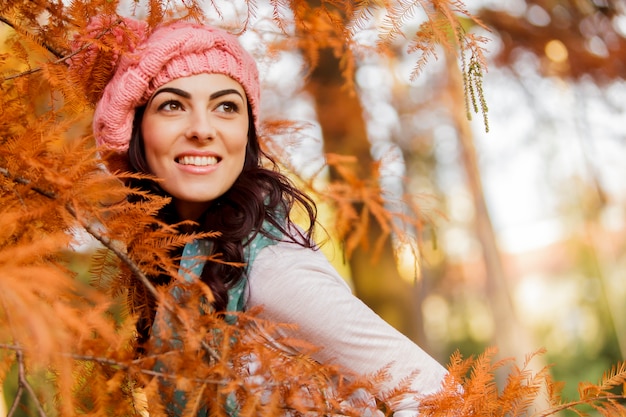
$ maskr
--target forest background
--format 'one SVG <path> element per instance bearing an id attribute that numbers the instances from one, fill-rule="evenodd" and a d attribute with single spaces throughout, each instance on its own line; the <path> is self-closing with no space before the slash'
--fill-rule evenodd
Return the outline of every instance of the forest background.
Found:
<path id="1" fill-rule="evenodd" d="M 263 118 L 275 121 L 266 128 L 275 135 L 266 145 L 282 158 L 287 169 L 319 199 L 324 222 L 335 243 L 326 244 L 323 249 L 366 303 L 444 364 L 457 349 L 465 357 L 498 346 L 498 356 L 520 359 L 545 347 L 541 360 L 556 379 L 566 382 L 564 397 L 575 398 L 581 381 L 595 381 L 626 356 L 626 289 L 624 285 L 625 175 L 626 13 L 621 1 L 482 1 L 467 2 L 256 2 L 122 2 L 114 10 L 122 15 L 146 16 L 153 24 L 169 14 L 203 15 L 222 26 L 240 32 L 242 41 L 258 60 L 263 84 Z M 67 68 L 71 20 L 54 26 L 64 10 L 82 10 L 81 25 L 99 11 L 111 11 L 117 2 L 95 2 L 78 9 L 80 2 L 3 1 L 0 14 L 2 93 L 2 198 L 7 198 L 17 185 L 37 191 L 35 181 L 55 175 L 85 174 L 88 163 L 70 174 L 65 166 L 42 167 L 39 157 L 53 149 L 64 153 L 86 134 L 90 115 L 88 101 L 64 85 L 59 67 Z M 30 299 L 5 280 L 3 284 L 2 308 L 4 354 L 7 408 L 27 385 L 20 384 L 20 331 L 35 346 L 50 321 L 21 316 L 43 299 L 54 300 L 59 294 L 34 291 Z M 91 282 L 102 244 L 78 230 L 71 245 L 55 236 L 53 247 L 36 246 L 37 237 L 53 233 L 34 220 L 45 221 L 45 209 L 38 206 L 21 233 L 30 236 L 30 251 L 47 250 L 64 259 L 80 281 Z M 29 279 L 44 272 L 39 260 L 15 258 L 18 239 L 9 224 L 27 220 L 8 209 L 4 212 L 3 276 Z M 32 138 L 46 131 L 59 135 L 43 145 Z M 19 126 L 11 124 L 10 111 L 25 118 Z M 38 409 L 24 395 L 23 410 Z M 17 137 L 31 137 L 29 143 L 13 141 Z M 319 32 L 297 23 L 299 17 Z M 8 167 L 21 165 L 22 175 Z M 42 284 L 54 275 L 42 275 Z M 46 41 L 64 39 L 57 45 Z"/>

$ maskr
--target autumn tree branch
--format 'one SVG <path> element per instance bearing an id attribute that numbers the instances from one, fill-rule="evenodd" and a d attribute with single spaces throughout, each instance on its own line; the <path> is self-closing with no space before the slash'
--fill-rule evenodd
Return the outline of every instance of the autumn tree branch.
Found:
<path id="1" fill-rule="evenodd" d="M 65 208 L 80 224 L 89 234 L 103 244 L 106 248 L 110 250 L 124 262 L 140 281 L 156 299 L 161 299 L 160 295 L 148 278 L 138 265 L 123 252 L 113 244 L 112 240 L 98 232 L 96 228 L 80 218 L 72 206 L 69 203 Z M 0 174 L 13 181 L 18 184 L 25 185 L 31 185 L 30 180 L 20 177 L 14 177 L 6 168 L 0 167 Z M 57 199 L 56 194 L 52 192 L 33 185 L 30 189 L 45 197 L 53 200 Z"/>
<path id="2" fill-rule="evenodd" d="M 44 42 L 40 44 L 56 57 L 60 59 L 61 58 L 63 58 L 63 54 L 57 51 L 55 48 L 48 44 Z M 15 24 L 3 16 L 0 16 L 0 21 L 4 23 L 8 26 L 12 28 L 13 30 L 18 31 L 18 30 Z"/>
<path id="3" fill-rule="evenodd" d="M 88 42 L 76 50 L 65 56 L 44 43 L 41 44 L 58 59 L 52 62 L 52 64 L 67 63 L 65 62 L 86 49 L 93 44 Z M 1 82 L 12 80 L 21 77 L 30 75 L 38 72 L 42 70 L 42 67 L 38 67 L 8 76 L 2 78 Z M 118 19 L 109 27 L 104 29 L 101 33 L 97 35 L 95 39 L 99 39 L 110 31 L 111 31 L 114 26 L 120 24 L 122 19 Z M 4 17 L 0 16 L 0 20 L 15 30 L 16 30 L 15 26 Z"/>
<path id="4" fill-rule="evenodd" d="M 75 209 L 69 203 L 64 207 L 72 217 L 77 220 L 82 227 L 93 237 L 114 253 L 132 272 L 142 284 L 159 302 L 168 312 L 172 313 L 173 317 L 177 318 L 175 308 L 159 293 L 146 275 L 138 265 L 125 253 L 118 248 L 110 238 L 102 234 L 93 226 L 79 216 Z M 24 185 L 31 185 L 30 180 L 20 177 L 14 177 L 5 167 L 0 167 L 0 173 L 16 183 Z M 201 346 L 212 359 L 219 361 L 221 357 L 218 352 L 206 343 L 206 341 L 202 341 Z M 50 199 L 57 199 L 56 194 L 52 192 L 32 185 L 30 189 Z"/>
<path id="5" fill-rule="evenodd" d="M 157 371 L 150 369 L 145 369 L 140 367 L 141 363 L 156 357 L 152 356 L 147 356 L 127 362 L 123 362 L 110 358 L 91 355 L 86 355 L 64 352 L 57 352 L 58 356 L 61 356 L 79 361 L 83 361 L 92 362 L 114 367 L 120 370 L 129 370 L 132 368 L 136 369 L 141 374 L 174 380 L 180 377 L 179 375 Z M 25 376 L 25 370 L 23 364 L 23 354 L 34 350 L 22 348 L 21 346 L 13 344 L 8 344 L 0 343 L 0 349 L 12 351 L 16 353 L 18 363 Z M 26 382 L 26 384 L 19 383 L 16 397 L 12 406 L 12 410 L 17 406 L 24 391 L 29 385 L 24 376 L 23 378 Z M 208 379 L 210 378 L 189 378 L 189 382 L 219 384 L 225 384 L 231 381 Z M 173 350 L 164 354 L 160 354 L 159 357 L 175 353 Z M 34 391 L 31 387 L 29 394 L 34 395 Z M 10 417 L 14 411 L 10 411 L 6 417 Z"/>

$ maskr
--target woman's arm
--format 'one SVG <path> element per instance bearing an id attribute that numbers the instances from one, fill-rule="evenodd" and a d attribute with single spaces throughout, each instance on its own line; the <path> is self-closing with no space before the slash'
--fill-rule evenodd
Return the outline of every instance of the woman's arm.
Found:
<path id="1" fill-rule="evenodd" d="M 387 323 L 360 300 L 353 295 L 349 287 L 327 260 L 323 253 L 289 243 L 281 243 L 262 249 L 250 269 L 247 306 L 263 306 L 262 317 L 278 322 L 297 324 L 298 329 L 293 336 L 323 348 L 314 355 L 316 360 L 340 365 L 358 374 L 371 374 L 387 366 L 390 378 L 380 387 L 381 391 L 375 394 L 380 395 L 396 386 L 407 377 L 411 377 L 411 392 L 390 405 L 396 417 L 416 416 L 418 404 L 417 397 L 438 391 L 446 372 L 441 365 L 410 340 Z"/>

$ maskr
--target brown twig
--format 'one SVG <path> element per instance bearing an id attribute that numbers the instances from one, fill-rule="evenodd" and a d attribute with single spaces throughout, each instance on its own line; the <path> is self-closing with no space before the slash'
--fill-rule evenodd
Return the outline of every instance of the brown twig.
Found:
<path id="1" fill-rule="evenodd" d="M 0 167 L 0 173 L 7 178 L 18 184 L 25 185 L 30 185 L 31 181 L 27 179 L 20 177 L 14 177 L 6 168 Z M 31 189 L 41 195 L 51 199 L 55 199 L 56 195 L 52 192 L 41 189 L 37 187 L 32 187 Z"/>
<path id="2" fill-rule="evenodd" d="M 576 407 L 582 405 L 587 405 L 592 402 L 601 401 L 626 400 L 626 394 L 622 395 L 615 394 L 611 395 L 598 396 L 593 398 L 581 399 L 576 401 L 572 401 L 567 403 L 556 406 L 535 416 L 540 417 L 546 417 L 551 416 L 563 411 L 568 410 L 572 410 Z"/>
<path id="3" fill-rule="evenodd" d="M 87 232 L 115 254 L 120 260 L 126 264 L 139 280 L 157 300 L 162 303 L 166 301 L 161 299 L 162 297 L 139 266 L 115 245 L 111 239 L 99 233 L 97 229 L 90 224 L 80 218 L 69 202 L 66 206 L 66 210 L 74 217 Z"/>
<path id="4" fill-rule="evenodd" d="M 26 377 L 23 354 L 23 352 L 20 348 L 19 350 L 15 350 L 18 367 L 18 393 L 7 416 L 8 417 L 12 417 L 17 409 L 20 400 L 25 389 L 29 393 L 40 417 L 47 417 L 47 416 L 34 390 L 28 381 Z"/>
<path id="5" fill-rule="evenodd" d="M 22 396 L 24 392 L 24 388 L 23 385 L 18 383 L 17 391 L 15 395 L 14 400 L 10 409 L 8 412 L 7 417 L 13 417 L 13 416 L 17 409 L 19 405 Z"/>

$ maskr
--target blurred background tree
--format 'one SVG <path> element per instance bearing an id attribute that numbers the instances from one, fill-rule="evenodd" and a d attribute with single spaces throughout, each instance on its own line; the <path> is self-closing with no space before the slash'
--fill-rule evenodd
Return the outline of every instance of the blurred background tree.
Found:
<path id="1" fill-rule="evenodd" d="M 569 382 L 566 395 L 574 395 L 577 381 L 591 379 L 609 363 L 625 359 L 624 340 L 626 336 L 623 281 L 624 191 L 623 183 L 624 137 L 624 62 L 626 27 L 623 1 L 488 1 L 472 3 L 472 10 L 490 30 L 489 72 L 484 78 L 489 109 L 489 134 L 473 123 L 469 132 L 452 112 L 423 129 L 430 151 L 436 155 L 438 164 L 433 171 L 439 180 L 434 187 L 442 197 L 448 219 L 439 225 L 439 251 L 425 252 L 424 272 L 438 287 L 430 291 L 423 305 L 427 325 L 436 341 L 429 346 L 449 345 L 448 352 L 460 345 L 467 353 L 494 343 L 511 354 L 537 346 L 545 346 L 556 377 Z M 503 280 L 508 293 L 500 304 L 493 291 L 494 283 Z M 503 342 L 499 339 L 508 321 L 521 326 Z M 476 156 L 474 167 L 480 174 L 480 183 L 466 161 L 475 148 Z M 501 320 L 503 311 L 516 315 L 517 321 Z M 450 82 L 439 72 L 432 77 L 448 86 Z M 450 111 L 459 96 L 442 104 Z"/>
<path id="2" fill-rule="evenodd" d="M 411 241 L 396 242 L 395 259 L 387 251 L 380 263 L 384 274 L 358 255 L 352 258 L 347 272 L 358 294 L 386 318 L 444 362 L 457 347 L 465 354 L 481 352 L 488 345 L 498 345 L 502 356 L 517 356 L 546 346 L 546 363 L 554 363 L 554 377 L 567 381 L 566 395 L 574 396 L 578 380 L 595 380 L 608 365 L 624 358 L 626 292 L 623 285 L 624 184 L 626 148 L 624 143 L 626 10 L 623 1 L 487 1 L 467 4 L 489 30 L 467 21 L 466 30 L 489 38 L 488 69 L 483 81 L 489 109 L 488 133 L 480 119 L 468 121 L 458 57 L 446 55 L 443 47 L 417 77 L 411 77 L 417 55 L 407 52 L 410 39 L 399 37 L 392 42 L 393 54 L 383 57 L 368 57 L 358 60 L 355 77 L 359 103 L 341 89 L 333 86 L 339 77 L 338 60 L 329 53 L 304 84 L 287 91 L 301 94 L 304 109 L 295 110 L 319 126 L 311 135 L 324 138 L 323 149 L 335 153 L 358 155 L 364 166 L 372 159 L 382 164 L 381 182 L 391 203 L 406 193 L 412 194 L 420 208 L 424 225 L 415 236 L 420 243 L 417 253 Z M 284 85 L 289 69 L 268 82 L 270 94 L 285 96 Z M 425 17 L 418 13 L 403 26 L 404 33 L 413 33 Z M 351 127 L 352 138 L 367 135 L 368 142 L 338 140 Z M 291 104 L 275 109 L 279 115 L 289 111 Z M 416 252 L 420 266 L 416 275 L 414 265 Z M 388 266 L 397 261 L 398 275 Z M 397 319 L 411 313 L 411 319 Z"/>

